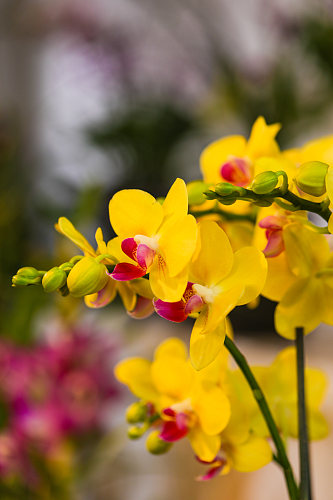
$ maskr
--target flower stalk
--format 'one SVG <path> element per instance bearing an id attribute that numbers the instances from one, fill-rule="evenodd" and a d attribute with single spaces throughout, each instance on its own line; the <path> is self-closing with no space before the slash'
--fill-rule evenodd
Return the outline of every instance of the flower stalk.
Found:
<path id="1" fill-rule="evenodd" d="M 285 447 L 282 440 L 275 422 L 265 397 L 245 357 L 239 350 L 230 337 L 226 336 L 224 345 L 228 350 L 244 375 L 252 391 L 254 397 L 258 405 L 269 430 L 277 452 L 276 458 L 276 462 L 282 467 L 284 474 L 290 500 L 298 500 L 298 488 L 294 476 L 292 468 L 286 453 Z"/>
<path id="2" fill-rule="evenodd" d="M 309 444 L 305 396 L 305 371 L 304 348 L 304 329 L 300 327 L 301 328 L 296 328 L 296 339 L 297 365 L 297 379 L 298 401 L 298 418 L 299 440 L 300 477 L 300 500 L 312 500 L 311 487 L 310 462 L 309 455 Z"/>

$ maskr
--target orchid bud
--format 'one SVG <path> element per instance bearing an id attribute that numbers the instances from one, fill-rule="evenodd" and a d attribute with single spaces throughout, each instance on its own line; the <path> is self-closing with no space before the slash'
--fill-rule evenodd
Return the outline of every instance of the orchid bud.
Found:
<path id="1" fill-rule="evenodd" d="M 128 428 L 127 434 L 130 439 L 134 440 L 138 439 L 146 432 L 147 428 L 147 426 L 143 425 L 145 426 L 132 426 Z"/>
<path id="2" fill-rule="evenodd" d="M 81 297 L 95 293 L 101 290 L 106 284 L 109 279 L 106 266 L 103 264 L 98 262 L 94 257 L 86 256 L 81 259 L 78 263 L 76 263 L 70 272 L 67 279 L 67 284 L 70 294 L 74 297 Z"/>
<path id="3" fill-rule="evenodd" d="M 251 187 L 254 193 L 259 194 L 267 194 L 271 192 L 275 188 L 278 183 L 278 176 L 275 172 L 271 171 L 266 171 L 259 174 L 255 177 Z"/>
<path id="4" fill-rule="evenodd" d="M 225 196 L 234 196 L 236 197 L 246 193 L 245 189 L 241 187 L 233 185 L 233 184 L 225 182 L 224 182 L 217 184 L 215 187 L 215 192 L 219 195 L 224 197 Z"/>
<path id="5" fill-rule="evenodd" d="M 53 268 L 46 272 L 46 273 L 43 277 L 42 281 L 42 285 L 44 289 L 45 292 L 49 293 L 55 291 L 60 288 L 66 283 L 67 279 L 67 275 L 65 271 L 60 269 L 58 268 L 60 267 L 53 267 Z"/>
<path id="6" fill-rule="evenodd" d="M 326 191 L 325 179 L 328 169 L 328 165 L 325 163 L 317 161 L 312 161 L 302 164 L 298 169 L 297 174 L 295 179 L 298 187 L 304 192 L 310 195 L 317 197 L 322 196 Z"/>
<path id="7" fill-rule="evenodd" d="M 32 267 L 23 267 L 18 270 L 15 276 L 13 276 L 12 281 L 13 286 L 22 286 L 35 285 L 40 284 L 42 277 L 43 273 Z"/>
<path id="8" fill-rule="evenodd" d="M 126 419 L 128 423 L 133 423 L 133 424 L 137 423 L 142 422 L 146 419 L 147 415 L 147 409 L 145 405 L 140 402 L 135 402 L 128 407 L 126 411 Z"/>
<path id="9" fill-rule="evenodd" d="M 156 455 L 164 454 L 165 453 L 169 450 L 173 443 L 162 440 L 159 436 L 160 432 L 158 430 L 154 430 L 156 431 L 151 432 L 148 437 L 146 441 L 146 446 L 148 451 L 153 454 Z"/>

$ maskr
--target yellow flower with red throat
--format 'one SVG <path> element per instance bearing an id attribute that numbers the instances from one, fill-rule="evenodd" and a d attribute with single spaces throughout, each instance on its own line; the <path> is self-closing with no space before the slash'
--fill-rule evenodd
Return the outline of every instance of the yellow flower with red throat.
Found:
<path id="1" fill-rule="evenodd" d="M 252 181 L 255 175 L 261 172 L 263 168 L 256 168 L 256 162 L 261 158 L 276 158 L 279 154 L 279 147 L 275 139 L 276 135 L 280 129 L 280 124 L 267 125 L 264 118 L 259 116 L 253 125 L 248 142 L 242 135 L 233 135 L 217 140 L 206 147 L 201 154 L 200 162 L 203 175 L 204 181 L 208 183 L 216 184 L 220 182 L 228 182 L 238 186 L 244 187 L 249 185 Z M 272 170 L 271 166 L 263 169 L 265 170 Z M 281 170 L 281 166 L 276 169 Z"/>
<path id="2" fill-rule="evenodd" d="M 215 221 L 200 221 L 198 225 L 199 230 L 198 247 L 190 268 L 190 280 L 183 296 L 179 301 L 171 303 L 160 300 L 154 300 L 155 311 L 161 316 L 171 321 L 178 322 L 184 321 L 189 315 L 200 314 L 196 320 L 191 334 L 190 353 L 192 362 L 195 368 L 199 370 L 203 368 L 213 361 L 223 346 L 226 330 L 226 318 L 233 308 L 253 301 L 260 293 L 266 280 L 267 266 L 266 260 L 262 252 L 253 247 L 243 247 L 234 254 L 227 236 Z"/>
<path id="3" fill-rule="evenodd" d="M 179 339 L 171 338 L 164 342 L 156 349 L 153 362 L 140 358 L 130 358 L 119 363 L 115 368 L 115 374 L 118 380 L 128 386 L 147 408 L 148 417 L 156 415 L 151 428 L 160 429 L 159 438 L 171 444 L 187 436 L 195 453 L 201 460 L 210 461 L 215 458 L 220 448 L 221 442 L 220 433 L 226 426 L 230 417 L 230 407 L 228 399 L 219 384 L 222 376 L 222 372 L 226 369 L 226 357 L 224 353 L 209 367 L 199 373 L 194 369 L 189 361 L 185 345 Z"/>
<path id="4" fill-rule="evenodd" d="M 297 327 L 303 327 L 306 334 L 312 331 L 322 322 L 333 325 L 333 314 L 332 310 L 333 296 L 333 254 L 330 250 L 329 244 L 325 235 L 316 232 L 303 223 L 294 222 L 283 227 L 282 234 L 284 245 L 284 251 L 276 257 L 268 259 L 268 271 L 267 280 L 262 294 L 269 299 L 278 302 L 275 312 L 275 328 L 280 335 L 290 339 L 295 339 L 295 331 Z"/>
<path id="5" fill-rule="evenodd" d="M 188 278 L 188 267 L 196 246 L 197 234 L 197 227 L 195 218 L 188 214 L 188 202 L 186 186 L 182 179 L 177 179 L 170 189 L 162 205 L 152 196 L 146 192 L 134 189 L 121 191 L 115 194 L 109 203 L 110 220 L 112 227 L 121 240 L 121 248 L 133 263 L 123 262 L 117 264 L 112 274 L 114 280 L 126 281 L 143 276 L 149 272 L 149 281 L 154 295 L 163 300 L 172 301 L 180 300 L 187 284 Z"/>
<path id="6" fill-rule="evenodd" d="M 110 277 L 105 266 L 104 272 L 106 276 L 98 290 L 93 293 L 84 294 L 84 299 L 87 306 L 91 308 L 100 308 L 112 303 L 118 292 L 127 311 L 132 317 L 139 318 L 143 318 L 149 316 L 153 311 L 152 300 L 153 296 L 148 281 L 141 278 L 128 282 L 117 282 Z M 95 235 L 97 246 L 96 250 L 92 247 L 85 237 L 79 232 L 67 218 L 61 217 L 55 227 L 57 231 L 65 236 L 75 244 L 84 253 L 85 257 L 79 262 L 97 259 L 101 265 L 115 265 L 119 258 L 127 258 L 121 250 L 120 243 L 117 238 L 110 240 L 107 244 L 104 242 L 102 230 L 98 228 Z M 86 269 L 82 269 L 76 264 L 67 278 L 73 282 L 74 289 L 76 284 L 81 278 L 81 271 L 87 277 Z"/>

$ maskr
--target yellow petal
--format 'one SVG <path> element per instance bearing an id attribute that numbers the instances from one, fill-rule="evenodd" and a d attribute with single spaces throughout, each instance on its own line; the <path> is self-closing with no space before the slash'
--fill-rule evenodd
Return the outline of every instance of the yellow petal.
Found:
<path id="1" fill-rule="evenodd" d="M 283 231 L 283 236 L 287 260 L 290 269 L 295 276 L 302 278 L 309 276 L 319 270 L 324 265 L 328 258 L 330 252 L 328 243 L 324 235 L 313 231 L 302 224 L 296 223 L 288 225 Z"/>
<path id="2" fill-rule="evenodd" d="M 118 237 L 116 237 L 110 240 L 109 240 L 107 244 L 106 253 L 111 255 L 114 257 L 113 261 L 117 263 L 120 262 L 124 262 L 133 264 L 133 260 L 124 253 L 121 248 L 122 238 Z"/>
<path id="3" fill-rule="evenodd" d="M 197 390 L 191 398 L 192 406 L 194 411 L 198 417 L 201 426 L 204 433 L 210 435 L 210 436 L 218 434 L 225 428 L 230 418 L 230 404 L 228 399 L 222 389 L 211 384 L 203 384 L 201 390 Z"/>
<path id="4" fill-rule="evenodd" d="M 234 254 L 234 263 L 231 272 L 227 278 L 223 280 L 222 285 L 226 290 L 240 283 L 243 287 L 243 291 L 241 296 L 238 301 L 237 305 L 242 305 L 252 301 L 259 295 L 263 288 L 266 280 L 267 272 L 267 262 L 262 252 L 253 247 L 243 247 Z"/>
<path id="5" fill-rule="evenodd" d="M 149 193 L 139 190 L 133 189 L 118 191 L 109 202 L 109 209 L 110 221 L 113 228 L 117 235 L 123 238 L 132 237 L 139 235 L 152 236 L 156 234 L 157 230 L 161 223 L 163 218 L 163 210 L 161 205 Z"/>
<path id="6" fill-rule="evenodd" d="M 232 268 L 234 258 L 232 249 L 228 238 L 224 231 L 220 228 L 215 221 L 205 220 L 198 223 L 200 246 L 200 250 L 191 264 L 191 281 L 207 286 L 215 285 L 228 275 Z"/>
<path id="7" fill-rule="evenodd" d="M 153 402 L 158 399 L 158 394 L 152 382 L 151 375 L 151 364 L 148 360 L 141 358 L 129 358 L 120 362 L 115 366 L 114 371 L 117 380 L 128 386 L 132 393 L 138 397 L 147 401 Z"/>
<path id="8" fill-rule="evenodd" d="M 317 139 L 316 139 L 305 144 L 301 149 L 302 158 L 300 164 L 308 161 L 320 161 L 326 163 L 333 164 L 333 136 L 331 135 Z"/>
<path id="9" fill-rule="evenodd" d="M 187 190 L 185 182 L 178 177 L 171 187 L 162 205 L 165 219 L 174 218 L 182 218 L 187 215 L 188 209 L 188 197 Z"/>
<path id="10" fill-rule="evenodd" d="M 261 293 L 265 297 L 273 301 L 280 301 L 290 287 L 290 286 L 294 284 L 297 279 L 294 274 L 290 271 L 287 260 L 285 251 L 278 256 L 273 258 L 267 259 L 267 278 L 263 289 Z"/>
<path id="11" fill-rule="evenodd" d="M 198 326 L 194 325 L 191 335 L 190 344 L 190 356 L 193 367 L 197 370 L 202 370 L 213 362 L 223 348 L 226 331 L 226 321 L 222 320 L 221 324 L 214 330 L 206 333 L 201 333 L 200 325 Z"/>
<path id="12" fill-rule="evenodd" d="M 295 339 L 295 331 L 296 327 L 304 327 L 305 334 L 309 333 L 319 325 L 324 315 L 320 294 L 321 288 L 319 280 L 313 279 L 300 279 L 290 287 L 275 310 L 275 326 L 278 333 L 286 338 Z"/>
<path id="13" fill-rule="evenodd" d="M 193 450 L 196 456 L 198 456 L 201 460 L 209 462 L 214 460 L 218 453 L 220 449 L 221 443 L 221 438 L 217 435 L 213 436 L 209 436 L 203 432 L 199 426 L 194 426 L 196 427 L 192 428 L 188 435 L 189 440 Z"/>
<path id="14" fill-rule="evenodd" d="M 100 254 L 106 254 L 107 252 L 107 247 L 105 242 L 104 241 L 102 229 L 99 227 L 96 231 L 95 235 L 95 239 L 97 244 L 98 252 Z"/>
<path id="15" fill-rule="evenodd" d="M 136 294 L 132 287 L 130 282 L 118 282 L 118 287 L 117 285 L 118 292 L 125 307 L 127 311 L 132 311 L 135 307 L 137 299 L 137 298 Z"/>
<path id="16" fill-rule="evenodd" d="M 139 278 L 133 280 L 129 282 L 128 283 L 133 292 L 141 296 L 149 299 L 153 299 L 154 296 L 152 292 L 149 280 L 144 278 Z"/>
<path id="17" fill-rule="evenodd" d="M 176 338 L 169 338 L 161 343 L 156 349 L 154 355 L 154 359 L 167 358 L 179 358 L 185 360 L 187 360 L 188 355 L 186 346 L 180 339 Z"/>
<path id="18" fill-rule="evenodd" d="M 257 470 L 266 465 L 272 460 L 272 452 L 268 442 L 264 439 L 252 436 L 247 441 L 240 445 L 232 447 L 228 453 L 228 457 L 232 463 L 232 467 L 241 472 L 249 472 Z"/>
<path id="19" fill-rule="evenodd" d="M 82 234 L 78 231 L 76 229 L 73 225 L 68 219 L 64 217 L 60 217 L 57 224 L 55 225 L 55 229 L 62 234 L 72 241 L 77 247 L 81 249 L 84 253 L 94 257 L 96 256 L 96 252 L 90 244 Z"/>
<path id="20" fill-rule="evenodd" d="M 168 270 L 168 274 L 173 277 L 179 274 L 188 264 L 196 248 L 197 234 L 197 224 L 195 218 L 190 215 L 186 215 L 169 224 L 163 228 L 161 228 L 161 235 L 158 243 L 160 252 L 164 259 Z"/>
<path id="21" fill-rule="evenodd" d="M 91 308 L 99 308 L 103 307 L 107 305 L 113 301 L 116 295 L 117 291 L 117 282 L 110 278 L 105 286 L 100 292 L 84 296 L 84 300 L 86 305 Z"/>
<path id="22" fill-rule="evenodd" d="M 181 358 L 165 357 L 161 356 L 154 360 L 151 371 L 153 382 L 158 392 L 181 401 L 189 396 L 190 389 L 193 379 L 193 370 L 190 364 L 185 360 Z"/>
<path id="23" fill-rule="evenodd" d="M 239 135 L 232 136 L 229 136 L 216 141 L 207 146 L 203 151 L 200 157 L 200 165 L 203 176 L 204 182 L 215 184 L 223 180 L 220 171 L 223 164 L 227 162 L 230 156 L 242 157 L 245 151 L 246 141 L 244 137 Z"/>
<path id="24" fill-rule="evenodd" d="M 237 304 L 244 288 L 239 284 L 232 288 L 222 292 L 218 295 L 214 297 L 213 303 L 208 304 L 208 308 L 203 309 L 195 323 L 195 328 L 202 332 L 210 332 L 214 330 L 224 321 L 226 317 Z"/>
<path id="25" fill-rule="evenodd" d="M 277 143 L 274 138 L 282 126 L 278 123 L 270 125 L 267 125 L 265 119 L 261 116 L 259 116 L 253 125 L 246 149 L 246 155 L 253 159 L 265 156 L 276 156 L 279 152 L 279 148 Z"/>
<path id="26" fill-rule="evenodd" d="M 151 289 L 155 297 L 167 302 L 175 302 L 181 300 L 182 297 L 188 282 L 188 269 L 186 268 L 181 271 L 178 275 L 172 277 L 169 275 L 167 267 L 164 261 L 158 255 L 155 259 L 151 268 L 149 278 Z"/>

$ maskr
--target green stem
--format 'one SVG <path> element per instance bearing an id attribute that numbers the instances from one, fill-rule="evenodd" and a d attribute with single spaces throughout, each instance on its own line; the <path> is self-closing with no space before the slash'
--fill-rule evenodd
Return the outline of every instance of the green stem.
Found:
<path id="1" fill-rule="evenodd" d="M 277 451 L 276 462 L 280 464 L 283 469 L 290 500 L 298 500 L 298 488 L 293 473 L 292 468 L 286 453 L 285 447 L 264 395 L 248 364 L 246 359 L 231 339 L 226 335 L 225 342 L 225 346 L 228 350 L 244 375 L 250 387 L 264 419 L 266 423 Z"/>
<path id="2" fill-rule="evenodd" d="M 297 363 L 297 378 L 298 400 L 298 422 L 300 469 L 300 500 L 312 500 L 311 490 L 310 463 L 309 458 L 309 446 L 305 398 L 305 373 L 304 350 L 304 332 L 303 328 L 296 328 L 296 341 Z"/>
<path id="3" fill-rule="evenodd" d="M 275 202 L 281 205 L 286 209 L 292 211 L 303 210 L 314 213 L 319 215 L 328 222 L 332 213 L 328 207 L 330 203 L 328 199 L 321 202 L 314 202 L 300 197 L 288 190 L 285 190 L 285 185 L 280 188 L 277 188 L 266 194 L 258 194 L 249 189 L 241 188 L 235 188 L 234 192 L 229 193 L 225 190 L 225 194 L 220 188 L 219 192 L 216 187 L 216 192 L 210 190 L 204 193 L 208 199 L 217 199 L 220 203 L 229 204 L 237 200 L 249 201 L 260 206 L 268 206 Z M 280 201 L 282 200 L 288 201 L 288 205 Z M 222 188 L 224 184 L 229 185 L 228 183 L 221 183 Z"/>

